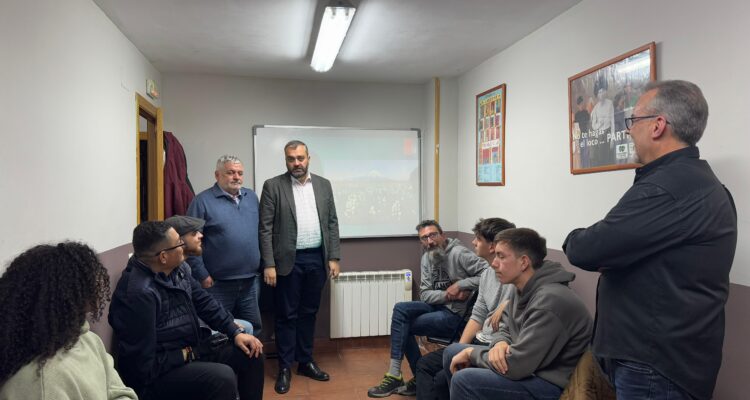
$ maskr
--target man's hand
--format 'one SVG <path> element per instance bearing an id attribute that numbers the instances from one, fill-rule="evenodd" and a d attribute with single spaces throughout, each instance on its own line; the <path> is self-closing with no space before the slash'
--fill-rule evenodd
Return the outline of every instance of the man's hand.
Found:
<path id="1" fill-rule="evenodd" d="M 461 290 L 455 300 L 460 301 L 466 301 L 470 296 L 472 292 L 470 291 L 465 290 Z"/>
<path id="2" fill-rule="evenodd" d="M 498 307 L 491 317 L 490 322 L 491 325 L 493 329 L 493 332 L 497 332 L 499 328 L 499 326 L 503 312 L 506 306 L 507 306 L 508 300 L 503 300 Z"/>
<path id="3" fill-rule="evenodd" d="M 458 282 L 455 282 L 446 289 L 446 299 L 450 301 L 457 300 L 461 292 L 461 290 L 458 285 Z"/>
<path id="4" fill-rule="evenodd" d="M 241 333 L 235 336 L 234 341 L 235 345 L 239 348 L 249 357 L 259 357 L 259 355 L 263 353 L 262 349 L 263 345 L 255 336 L 244 333 Z"/>
<path id="5" fill-rule="evenodd" d="M 330 271 L 330 274 L 331 278 L 337 278 L 340 272 L 340 265 L 338 260 L 329 260 L 328 263 Z"/>
<path id="6" fill-rule="evenodd" d="M 205 289 L 214 286 L 214 281 L 210 275 L 209 275 L 201 282 L 201 286 Z"/>
<path id="7" fill-rule="evenodd" d="M 264 270 L 264 282 L 270 286 L 275 288 L 277 279 L 276 275 L 276 271 L 275 266 L 269 266 L 271 267 L 266 267 Z"/>
<path id="8" fill-rule="evenodd" d="M 493 368 L 502 374 L 506 374 L 508 370 L 506 356 L 511 353 L 510 346 L 507 342 L 502 341 L 495 344 L 490 350 L 488 356 L 489 362 Z"/>
<path id="9" fill-rule="evenodd" d="M 471 366 L 470 359 L 470 355 L 472 354 L 473 348 L 471 347 L 467 347 L 453 357 L 451 361 L 450 368 L 451 373 L 454 374 L 459 370 L 466 368 Z"/>

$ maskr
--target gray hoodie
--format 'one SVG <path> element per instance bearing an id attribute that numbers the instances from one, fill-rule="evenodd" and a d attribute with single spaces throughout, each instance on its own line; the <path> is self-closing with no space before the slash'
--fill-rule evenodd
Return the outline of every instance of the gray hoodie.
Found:
<path id="1" fill-rule="evenodd" d="M 588 347 L 591 335 L 593 323 L 590 315 L 582 302 L 567 284 L 576 278 L 574 274 L 564 270 L 558 262 L 545 261 L 528 282 L 523 291 L 517 291 L 516 296 L 511 299 L 504 312 L 500 338 L 494 341 L 491 346 L 500 341 L 504 341 L 510 344 L 510 353 L 506 358 L 508 365 L 508 371 L 504 376 L 513 380 L 518 380 L 535 375 L 562 388 L 566 386 L 573 371 L 580 357 Z M 473 351 L 471 357 L 472 365 L 492 369 L 488 361 L 489 347 Z"/>
<path id="2" fill-rule="evenodd" d="M 445 297 L 445 284 L 457 282 L 460 289 L 465 290 L 476 290 L 479 285 L 480 276 L 485 269 L 489 267 L 486 261 L 462 245 L 458 239 L 446 239 L 445 258 L 439 265 L 432 265 L 427 253 L 423 254 L 421 261 L 420 301 L 434 305 L 444 305 L 454 313 L 461 314 L 466 310 L 466 301 L 447 301 Z"/>

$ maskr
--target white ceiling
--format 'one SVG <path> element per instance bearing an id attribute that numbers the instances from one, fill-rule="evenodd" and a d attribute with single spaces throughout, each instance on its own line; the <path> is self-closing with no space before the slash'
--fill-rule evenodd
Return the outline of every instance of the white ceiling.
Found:
<path id="1" fill-rule="evenodd" d="M 332 69 L 322 74 L 314 72 L 309 65 L 319 19 L 328 0 L 94 0 L 104 12 L 161 73 L 185 72 L 257 77 L 370 82 L 423 83 L 434 77 L 448 77 L 460 75 L 524 37 L 574 5 L 581 0 L 356 0 L 357 10 L 348 35 Z"/>

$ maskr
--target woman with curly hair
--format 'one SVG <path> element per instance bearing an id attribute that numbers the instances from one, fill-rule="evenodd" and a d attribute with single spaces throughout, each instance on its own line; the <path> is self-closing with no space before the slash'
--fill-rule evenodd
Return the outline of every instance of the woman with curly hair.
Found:
<path id="1" fill-rule="evenodd" d="M 137 399 L 135 392 L 123 384 L 113 365 L 112 357 L 107 353 L 101 340 L 95 333 L 89 331 L 88 315 L 93 322 L 99 319 L 109 298 L 109 277 L 93 250 L 83 243 L 65 242 L 54 245 L 40 245 L 27 250 L 12 261 L 0 280 L 0 384 L 0 399 Z"/>

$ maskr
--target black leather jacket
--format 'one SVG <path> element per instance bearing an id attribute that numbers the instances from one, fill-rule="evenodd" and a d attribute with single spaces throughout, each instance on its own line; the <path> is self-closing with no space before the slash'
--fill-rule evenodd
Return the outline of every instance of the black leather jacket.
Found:
<path id="1" fill-rule="evenodd" d="M 568 235 L 563 248 L 572 264 L 591 271 L 600 271 L 597 299 L 597 312 L 593 348 L 596 357 L 634 361 L 647 364 L 698 399 L 711 398 L 720 366 L 724 333 L 724 307 L 729 293 L 729 274 L 733 261 L 737 239 L 737 214 L 731 195 L 713 173 L 707 162 L 700 160 L 697 147 L 688 147 L 668 154 L 638 169 L 634 184 L 605 218 L 588 228 L 575 230 Z"/>
<path id="2" fill-rule="evenodd" d="M 237 328 L 231 315 L 201 287 L 191 275 L 189 266 L 184 262 L 168 276 L 162 273 L 155 274 L 148 266 L 131 256 L 113 295 L 108 318 L 118 341 L 118 369 L 126 384 L 139 392 L 160 375 L 185 364 L 181 348 L 188 346 L 197 346 L 200 340 L 199 317 L 211 327 L 232 337 Z"/>

